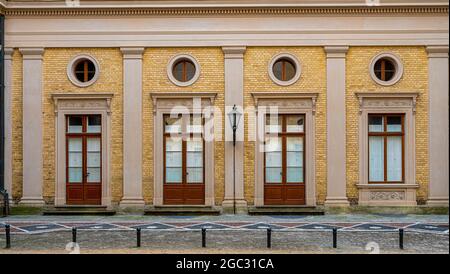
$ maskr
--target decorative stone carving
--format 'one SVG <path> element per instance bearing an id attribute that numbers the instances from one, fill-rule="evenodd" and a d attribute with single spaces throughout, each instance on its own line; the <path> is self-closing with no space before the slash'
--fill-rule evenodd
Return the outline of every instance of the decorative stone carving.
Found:
<path id="1" fill-rule="evenodd" d="M 84 93 L 80 94 L 70 93 L 55 93 L 51 95 L 54 102 L 55 108 L 55 113 L 57 116 L 58 111 L 63 109 L 74 110 L 79 110 L 102 109 L 106 109 L 108 114 L 112 113 L 111 112 L 111 100 L 114 94 L 110 93 L 100 93 L 102 94 L 94 93 Z"/>
<path id="2" fill-rule="evenodd" d="M 316 104 L 318 93 L 287 92 L 280 93 L 276 92 L 251 92 L 253 98 L 255 107 L 267 105 L 268 106 L 276 106 L 280 108 L 311 109 L 314 116 L 316 109 Z"/>
<path id="3" fill-rule="evenodd" d="M 370 192 L 370 200 L 405 200 L 405 194 L 404 192 L 392 191 L 372 191 L 374 192 Z"/>
<path id="4" fill-rule="evenodd" d="M 416 108 L 416 99 L 419 93 L 415 92 L 401 92 L 391 93 L 383 92 L 373 93 L 359 92 L 355 94 L 358 98 L 360 115 L 364 108 L 408 108 L 408 107 L 412 108 L 414 115 Z"/>

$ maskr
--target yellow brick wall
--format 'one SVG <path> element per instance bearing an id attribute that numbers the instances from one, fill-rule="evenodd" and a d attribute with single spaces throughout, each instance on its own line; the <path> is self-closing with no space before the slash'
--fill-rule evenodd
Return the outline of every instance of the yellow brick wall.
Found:
<path id="1" fill-rule="evenodd" d="M 427 55 L 424 47 L 351 47 L 347 55 L 346 101 L 347 129 L 347 191 L 349 198 L 358 198 L 358 191 L 356 185 L 359 179 L 357 146 L 358 102 L 354 96 L 354 92 L 393 91 L 418 91 L 420 95 L 417 100 L 416 115 L 416 179 L 419 184 L 418 199 L 426 199 L 428 184 L 428 132 Z M 50 93 L 59 92 L 113 92 L 112 109 L 112 154 L 111 185 L 113 202 L 119 202 L 122 195 L 122 74 L 122 54 L 118 48 L 59 49 L 47 48 L 44 54 L 43 124 L 44 176 L 43 196 L 48 201 L 53 201 L 55 188 L 55 146 L 54 109 Z M 244 107 L 253 106 L 252 91 L 278 91 L 319 92 L 316 108 L 316 192 L 318 204 L 323 204 L 326 194 L 326 57 L 322 47 L 248 47 L 244 55 Z M 223 54 L 221 48 L 147 48 L 143 57 L 143 191 L 146 203 L 153 203 L 153 111 L 149 92 L 192 91 L 219 92 L 214 104 L 224 111 L 224 67 Z M 16 50 L 13 56 L 13 86 L 12 113 L 13 179 L 13 198 L 20 199 L 22 192 L 22 58 L 20 53 Z M 373 56 L 382 51 L 390 51 L 400 56 L 404 64 L 404 73 L 402 78 L 395 86 L 385 87 L 377 85 L 370 77 L 368 69 L 369 63 Z M 302 67 L 301 78 L 294 84 L 287 87 L 278 86 L 269 79 L 267 66 L 273 56 L 286 51 L 298 57 Z M 101 73 L 96 83 L 86 88 L 75 87 L 68 79 L 66 72 L 67 65 L 73 56 L 83 53 L 91 54 L 99 62 Z M 191 54 L 197 59 L 201 67 L 200 78 L 190 87 L 178 87 L 169 81 L 166 71 L 167 63 L 175 54 Z M 244 148 L 244 173 L 245 197 L 250 206 L 254 201 L 254 142 L 250 142 L 246 132 Z M 216 141 L 215 146 L 215 203 L 220 206 L 224 195 L 224 141 Z M 248 119 L 245 119 L 245 127 L 249 128 Z M 225 117 L 221 117 L 223 125 Z"/>
<path id="2" fill-rule="evenodd" d="M 188 92 L 217 92 L 218 94 L 215 101 L 215 105 L 224 111 L 224 57 L 221 48 L 147 48 L 143 56 L 143 159 L 143 191 L 145 202 L 150 204 L 153 203 L 153 114 L 153 107 L 150 95 L 151 92 L 168 92 L 179 91 Z M 190 86 L 186 87 L 180 87 L 175 85 L 168 79 L 167 72 L 167 65 L 171 58 L 179 54 L 189 54 L 196 58 L 201 67 L 200 76 L 196 82 Z M 215 201 L 216 205 L 221 205 L 224 195 L 224 145 L 223 141 L 215 141 Z M 156 159 L 158 162 L 162 159 Z"/>
<path id="3" fill-rule="evenodd" d="M 428 185 L 428 86 L 428 71 L 427 73 L 428 63 L 427 54 L 424 47 L 408 47 L 351 47 L 348 52 L 347 56 L 346 71 L 346 97 L 347 133 L 346 137 L 347 147 L 347 193 L 349 198 L 358 198 L 358 190 L 355 185 L 359 179 L 359 163 L 357 147 L 358 147 L 358 117 L 359 105 L 354 92 L 419 92 L 420 94 L 417 99 L 416 113 L 415 117 L 416 125 L 416 180 L 420 186 L 417 193 L 418 199 L 425 199 L 427 195 Z M 394 85 L 385 87 L 375 83 L 370 76 L 369 71 L 369 64 L 373 57 L 379 53 L 385 51 L 395 53 L 401 58 L 404 66 L 404 70 L 402 79 Z"/>
<path id="4" fill-rule="evenodd" d="M 115 48 L 88 48 L 82 49 L 66 48 L 68 49 L 46 48 L 44 54 L 43 69 L 44 73 L 43 78 L 44 83 L 43 94 L 43 177 L 43 196 L 48 201 L 54 200 L 55 186 L 55 122 L 54 103 L 51 98 L 51 94 L 56 92 L 79 93 L 108 92 L 114 94 L 111 104 L 111 151 L 111 186 L 112 202 L 115 203 L 119 202 L 122 196 L 122 154 L 123 148 L 122 143 L 122 124 L 123 120 L 122 109 L 123 102 L 122 93 L 122 55 L 119 49 Z M 88 54 L 94 57 L 98 61 L 100 73 L 98 80 L 91 86 L 84 88 L 77 87 L 67 78 L 67 66 L 71 59 L 78 54 Z"/>
<path id="5" fill-rule="evenodd" d="M 15 50 L 12 58 L 12 75 L 13 79 L 12 94 L 12 134 L 12 196 L 15 201 L 20 200 L 22 193 L 23 168 L 22 159 L 23 154 L 22 151 L 23 147 L 22 146 L 22 103 L 23 105 L 22 96 L 22 57 L 18 50 Z"/>
<path id="6" fill-rule="evenodd" d="M 248 47 L 244 56 L 244 107 L 255 106 L 250 92 L 283 92 L 287 91 L 306 92 L 315 92 L 319 93 L 316 105 L 316 112 L 315 116 L 316 122 L 316 152 L 316 195 L 318 204 L 323 204 L 326 196 L 326 91 L 326 60 L 324 51 L 322 47 Z M 297 57 L 301 65 L 301 75 L 299 80 L 295 83 L 287 87 L 283 87 L 276 84 L 269 78 L 268 71 L 268 65 L 273 56 L 280 53 L 290 53 Z M 248 141 L 248 132 L 246 132 L 244 150 L 244 173 L 245 195 L 246 200 L 250 204 L 254 204 L 254 186 L 255 182 L 254 173 L 254 154 L 255 146 L 254 142 Z M 249 127 L 247 118 L 245 128 Z"/>

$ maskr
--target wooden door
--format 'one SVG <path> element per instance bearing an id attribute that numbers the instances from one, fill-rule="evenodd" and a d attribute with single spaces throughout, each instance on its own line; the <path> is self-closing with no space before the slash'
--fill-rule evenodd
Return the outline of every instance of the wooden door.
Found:
<path id="1" fill-rule="evenodd" d="M 202 205 L 205 203 L 204 160 L 204 142 L 202 132 L 203 119 L 201 117 L 195 118 L 192 116 L 186 116 L 190 119 L 184 119 L 181 117 L 171 118 L 168 114 L 164 118 L 164 173 L 163 196 L 163 203 L 169 205 Z"/>
<path id="2" fill-rule="evenodd" d="M 66 203 L 76 205 L 101 205 L 102 168 L 101 161 L 102 156 L 101 135 L 101 115 L 72 115 L 66 117 Z"/>
<path id="3" fill-rule="evenodd" d="M 304 151 L 305 137 L 305 119 L 304 115 L 285 115 L 269 116 L 266 117 L 265 136 L 264 200 L 265 205 L 305 205 L 305 155 Z"/>

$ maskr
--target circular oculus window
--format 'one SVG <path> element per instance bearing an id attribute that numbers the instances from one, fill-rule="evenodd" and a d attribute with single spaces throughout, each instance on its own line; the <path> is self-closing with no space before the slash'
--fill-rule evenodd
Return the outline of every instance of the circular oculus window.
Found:
<path id="1" fill-rule="evenodd" d="M 78 55 L 71 60 L 68 65 L 67 72 L 68 77 L 71 82 L 75 85 L 81 87 L 86 87 L 91 85 L 98 79 L 99 73 L 99 67 L 97 62 L 92 56 L 86 55 Z"/>
<path id="2" fill-rule="evenodd" d="M 398 82 L 401 78 L 403 73 L 403 66 L 401 61 L 399 57 L 391 53 L 381 53 L 373 58 L 370 65 L 370 74 L 372 79 L 377 83 L 384 86 L 388 86 L 393 85 Z"/>
<path id="3" fill-rule="evenodd" d="M 167 73 L 169 78 L 175 85 L 182 86 L 188 86 L 193 84 L 198 78 L 200 74 L 200 67 L 196 59 L 189 55 L 177 55 L 171 59 L 168 65 L 167 69 Z"/>
<path id="4" fill-rule="evenodd" d="M 294 83 L 299 79 L 301 70 L 300 64 L 296 57 L 290 54 L 284 53 L 274 56 L 268 66 L 269 75 L 272 81 L 279 85 L 286 86 L 290 85 Z"/>

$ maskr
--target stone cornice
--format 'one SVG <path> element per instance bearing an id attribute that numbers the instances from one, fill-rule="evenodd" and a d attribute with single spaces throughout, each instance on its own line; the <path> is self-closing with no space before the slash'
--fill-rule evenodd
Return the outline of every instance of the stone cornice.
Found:
<path id="1" fill-rule="evenodd" d="M 365 107 L 364 104 L 364 100 L 371 99 L 408 99 L 412 100 L 412 105 L 411 105 L 413 112 L 414 113 L 415 113 L 416 107 L 416 103 L 417 97 L 421 94 L 418 92 L 388 92 L 390 93 L 384 92 L 355 92 L 356 97 L 357 96 L 359 103 L 359 110 L 361 114 L 363 108 Z"/>
<path id="2" fill-rule="evenodd" d="M 348 53 L 349 47 L 347 46 L 325 46 L 324 49 L 327 55 L 327 58 L 345 58 L 347 51 Z"/>
<path id="3" fill-rule="evenodd" d="M 261 99 L 280 100 L 280 99 L 284 100 L 301 99 L 307 99 L 312 101 L 312 104 L 313 112 L 315 112 L 315 108 L 317 99 L 319 93 L 315 92 L 251 92 L 252 97 L 254 101 L 254 105 L 257 107 Z"/>
<path id="4" fill-rule="evenodd" d="M 142 59 L 142 55 L 145 50 L 143 47 L 121 47 L 120 49 L 123 55 L 124 59 Z"/>
<path id="5" fill-rule="evenodd" d="M 426 49 L 429 58 L 448 58 L 449 47 L 447 46 L 427 46 Z"/>
<path id="6" fill-rule="evenodd" d="M 6 16 L 141 16 L 194 16 L 217 15 L 293 15 L 297 14 L 308 15 L 328 15 L 351 14 L 448 14 L 448 5 L 430 5 L 428 6 L 364 6 L 330 7 L 326 6 L 320 7 L 291 7 L 287 6 L 279 7 L 198 7 L 119 7 L 23 7 L 0 7 Z"/>
<path id="7" fill-rule="evenodd" d="M 150 95 L 153 101 L 153 104 L 155 108 L 156 106 L 156 101 L 159 99 L 185 99 L 202 98 L 206 98 L 210 100 L 212 105 L 213 103 L 214 105 L 214 101 L 217 95 L 217 92 L 151 92 Z"/>
<path id="8" fill-rule="evenodd" d="M 22 55 L 24 60 L 42 60 L 44 52 L 44 48 L 39 47 L 37 48 L 19 48 L 19 51 Z"/>
<path id="9" fill-rule="evenodd" d="M 244 46 L 229 46 L 225 47 L 222 47 L 222 50 L 225 56 L 225 59 L 242 59 L 244 54 L 246 50 L 246 47 Z"/>

